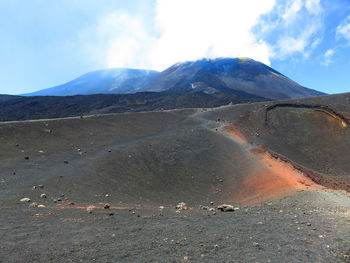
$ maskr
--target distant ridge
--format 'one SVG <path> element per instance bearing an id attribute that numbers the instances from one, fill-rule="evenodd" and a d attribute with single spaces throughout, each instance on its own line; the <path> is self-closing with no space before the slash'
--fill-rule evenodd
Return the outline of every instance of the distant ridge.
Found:
<path id="1" fill-rule="evenodd" d="M 293 81 L 272 68 L 264 64 L 249 58 L 219 58 L 215 59 L 204 59 L 193 61 L 178 63 L 161 72 L 150 70 L 119 68 L 121 69 L 109 69 L 90 72 L 67 83 L 54 87 L 27 94 L 24 96 L 40 96 L 44 95 L 59 96 L 84 95 L 97 94 L 124 94 L 149 91 L 157 92 L 164 91 L 172 93 L 194 93 L 201 92 L 207 94 L 216 94 L 221 93 L 228 94 L 242 92 L 269 99 L 284 99 L 305 97 L 323 95 L 324 93 L 314 90 L 306 88 Z"/>

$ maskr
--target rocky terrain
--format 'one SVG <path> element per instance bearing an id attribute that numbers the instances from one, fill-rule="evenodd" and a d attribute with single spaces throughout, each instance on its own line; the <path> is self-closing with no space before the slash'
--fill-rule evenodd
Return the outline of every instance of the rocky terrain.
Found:
<path id="1" fill-rule="evenodd" d="M 345 94 L 284 101 L 241 104 L 209 109 L 204 108 L 85 116 L 81 117 L 0 123 L 1 162 L 0 187 L 0 262 L 350 262 L 350 227 L 349 166 L 347 150 L 350 145 L 349 118 L 350 114 L 349 93 Z M 217 208 L 224 203 L 233 211 L 223 212 Z"/>

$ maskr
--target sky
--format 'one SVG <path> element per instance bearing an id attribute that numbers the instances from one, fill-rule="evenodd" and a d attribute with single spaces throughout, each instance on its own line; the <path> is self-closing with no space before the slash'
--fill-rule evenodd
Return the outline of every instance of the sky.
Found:
<path id="1" fill-rule="evenodd" d="M 331 94 L 335 93 L 350 92 L 350 0 L 145 0 L 29 0 L 0 0 L 0 94 L 21 94 L 43 89 L 62 84 L 90 71 L 101 69 L 120 67 L 163 70 L 175 63 L 203 58 L 230 57 L 249 57 L 270 66 L 303 86 Z"/>

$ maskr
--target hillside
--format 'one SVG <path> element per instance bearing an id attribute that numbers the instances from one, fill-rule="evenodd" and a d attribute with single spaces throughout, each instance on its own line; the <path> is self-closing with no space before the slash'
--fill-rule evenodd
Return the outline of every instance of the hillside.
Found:
<path id="1" fill-rule="evenodd" d="M 204 59 L 188 62 L 178 63 L 161 72 L 145 70 L 129 69 L 109 69 L 91 72 L 62 85 L 27 94 L 25 96 L 47 95 L 58 96 L 98 94 L 120 94 L 150 91 L 156 92 L 165 91 L 173 93 L 194 93 L 201 92 L 207 94 L 212 94 L 223 93 L 228 94 L 242 92 L 269 99 L 281 99 L 307 97 L 322 95 L 323 93 L 303 87 L 271 68 L 262 63 L 246 58 L 220 58 L 216 59 Z"/>
<path id="2" fill-rule="evenodd" d="M 349 195 L 344 192 L 350 190 L 348 151 L 350 144 L 350 93 L 296 100 L 264 102 L 224 106 L 210 109 L 190 109 L 114 114 L 45 120 L 8 122 L 0 123 L 1 159 L 0 190 L 0 262 L 68 262 L 128 262 L 297 262 L 347 262 L 350 246 Z M 234 212 L 220 212 L 217 207 L 224 203 L 234 206 Z M 187 203 L 182 210 L 174 207 L 181 202 Z M 21 202 L 21 198 L 29 198 L 31 202 Z"/>
<path id="3" fill-rule="evenodd" d="M 158 72 L 150 70 L 128 69 L 107 69 L 105 70 L 100 70 L 87 73 L 67 83 L 57 86 L 24 95 L 29 96 L 64 96 L 79 95 L 102 94 L 120 94 L 141 92 L 146 91 L 145 87 L 148 82 L 158 75 Z"/>
<path id="4" fill-rule="evenodd" d="M 202 92 L 192 93 L 147 92 L 141 92 L 133 94 L 103 94 L 87 95 L 65 96 L 33 96 L 29 97 L 19 96 L 0 95 L 0 121 L 28 120 L 39 119 L 68 117 L 95 114 L 112 113 L 133 112 L 175 109 L 203 107 L 217 107 L 222 105 L 262 101 L 266 101 L 266 99 L 239 91 L 233 91 L 230 93 L 207 94 Z"/>
<path id="5" fill-rule="evenodd" d="M 179 63 L 174 65 L 161 73 L 152 83 L 152 90 L 166 90 L 174 92 L 190 92 L 203 91 L 208 93 L 227 92 L 227 90 L 238 90 L 259 96 L 271 99 L 281 99 L 305 97 L 322 95 L 323 93 L 303 87 L 271 68 L 262 63 L 246 58 L 238 58 L 234 59 L 228 58 L 219 58 L 217 59 L 206 59 L 190 62 Z"/>

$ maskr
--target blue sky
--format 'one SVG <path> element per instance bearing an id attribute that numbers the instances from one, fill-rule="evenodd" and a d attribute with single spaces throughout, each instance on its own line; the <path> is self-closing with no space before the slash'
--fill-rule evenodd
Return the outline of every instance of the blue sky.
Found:
<path id="1" fill-rule="evenodd" d="M 21 0 L 0 0 L 0 94 L 19 94 L 38 90 L 61 84 L 92 70 L 116 67 L 125 67 L 161 70 L 179 61 L 193 60 L 205 57 L 249 57 L 267 64 L 304 86 L 328 93 L 350 92 L 350 2 L 346 0 L 213 0 L 59 0 L 52 1 L 44 0 L 25 1 Z"/>

